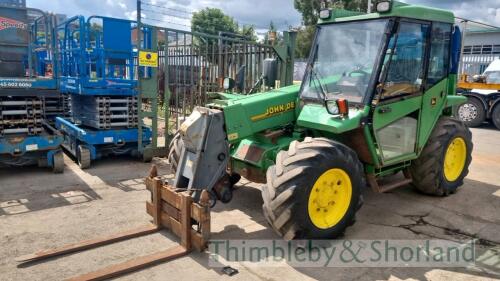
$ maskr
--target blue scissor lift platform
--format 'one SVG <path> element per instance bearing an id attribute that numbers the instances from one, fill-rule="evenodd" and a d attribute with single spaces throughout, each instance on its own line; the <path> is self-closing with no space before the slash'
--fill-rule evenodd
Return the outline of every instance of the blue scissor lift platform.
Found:
<path id="1" fill-rule="evenodd" d="M 146 69 L 137 66 L 137 43 L 133 43 L 133 33 L 137 34 L 137 25 L 132 21 L 105 17 L 93 16 L 86 19 L 82 16 L 75 16 L 58 26 L 59 35 L 59 47 L 61 59 L 60 91 L 70 102 L 68 117 L 57 117 L 55 126 L 64 136 L 64 147 L 77 161 L 80 167 L 84 169 L 90 167 L 91 161 L 112 155 L 129 155 L 141 157 L 146 161 L 151 161 L 150 157 L 142 155 L 143 147 L 151 143 L 151 130 L 143 125 L 139 117 L 138 101 L 139 97 L 137 77 Z M 139 126 L 142 126 L 142 141 L 139 141 Z"/>
<path id="2" fill-rule="evenodd" d="M 31 165 L 38 165 L 44 167 L 51 167 L 55 173 L 62 173 L 64 169 L 64 159 L 61 147 L 64 138 L 54 127 L 55 115 L 59 115 L 63 110 L 64 103 L 58 91 L 58 68 L 53 59 L 57 56 L 55 33 L 56 21 L 54 16 L 35 9 L 0 6 L 0 16 L 3 22 L 0 31 L 0 167 L 13 167 Z"/>

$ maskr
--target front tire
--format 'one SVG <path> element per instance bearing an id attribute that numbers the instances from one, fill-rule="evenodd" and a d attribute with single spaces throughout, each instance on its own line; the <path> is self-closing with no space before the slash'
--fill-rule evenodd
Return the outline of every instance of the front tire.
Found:
<path id="1" fill-rule="evenodd" d="M 361 189 L 364 185 L 364 178 L 363 167 L 354 151 L 342 144 L 325 138 L 307 138 L 302 142 L 292 142 L 288 151 L 279 152 L 276 159 L 276 165 L 270 167 L 267 172 L 267 183 L 262 190 L 264 215 L 273 229 L 287 240 L 298 239 L 328 239 L 337 237 L 343 234 L 346 228 L 354 223 L 356 211 L 361 207 L 362 201 Z"/>
<path id="2" fill-rule="evenodd" d="M 438 122 L 433 132 L 419 158 L 412 163 L 410 170 L 413 181 L 413 186 L 418 190 L 426 194 L 440 196 L 446 196 L 456 191 L 462 184 L 469 171 L 468 168 L 472 159 L 471 155 L 473 147 L 472 140 L 472 135 L 470 131 L 461 121 L 447 117 L 442 117 Z"/>
<path id="3" fill-rule="evenodd" d="M 169 148 L 168 161 L 171 165 L 171 167 L 172 171 L 176 171 L 179 162 L 181 151 L 181 149 L 183 145 L 180 133 L 176 133 L 170 143 Z"/>

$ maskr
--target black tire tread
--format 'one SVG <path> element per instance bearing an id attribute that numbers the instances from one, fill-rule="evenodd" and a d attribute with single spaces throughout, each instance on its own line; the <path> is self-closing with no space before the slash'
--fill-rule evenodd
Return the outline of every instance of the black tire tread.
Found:
<path id="1" fill-rule="evenodd" d="M 78 148 L 78 164 L 79 166 L 82 170 L 90 168 L 91 164 L 91 156 L 90 151 L 86 146 L 82 145 L 81 144 Z"/>
<path id="2" fill-rule="evenodd" d="M 443 182 L 443 168 L 444 154 L 450 140 L 454 136 L 461 133 L 465 136 L 469 151 L 472 151 L 473 145 L 471 140 L 472 134 L 468 127 L 462 122 L 456 119 L 448 117 L 442 117 L 438 122 L 419 158 L 414 160 L 410 168 L 410 172 L 412 176 L 413 181 L 412 185 L 418 190 L 426 194 L 440 196 L 446 196 L 454 192 L 459 186 L 463 185 L 463 180 L 469 172 L 469 165 L 471 161 L 470 154 L 467 158 L 462 175 L 453 183 L 454 188 L 447 187 Z"/>
<path id="3" fill-rule="evenodd" d="M 500 130 L 500 103 L 496 104 L 492 111 L 492 122 L 495 126 L 496 128 Z"/>
<path id="4" fill-rule="evenodd" d="M 65 164 L 64 163 L 64 154 L 62 151 L 58 151 L 60 152 L 55 153 L 53 157 L 53 173 L 58 174 L 60 174 L 64 173 Z"/>
<path id="5" fill-rule="evenodd" d="M 168 161 L 171 165 L 172 171 L 176 171 L 177 169 L 178 164 L 180 156 L 182 144 L 182 140 L 178 131 L 174 136 L 172 140 L 169 145 L 169 148 Z"/>
<path id="6" fill-rule="evenodd" d="M 274 231 L 287 240 L 302 238 L 322 238 L 320 237 L 311 237 L 307 230 L 297 221 L 294 215 L 294 207 L 298 204 L 297 201 L 304 198 L 299 198 L 304 173 L 308 173 L 308 169 L 315 169 L 315 162 L 327 159 L 336 159 L 331 157 L 344 157 L 354 168 L 354 174 L 358 175 L 362 180 L 362 186 L 365 186 L 363 167 L 355 152 L 346 146 L 342 144 L 326 138 L 306 138 L 303 142 L 293 141 L 290 145 L 288 151 L 280 151 L 277 156 L 276 161 L 276 165 L 270 167 L 267 172 L 267 184 L 262 186 L 263 206 L 264 215 Z M 358 204 L 355 209 L 358 210 L 362 201 L 361 191 L 357 200 Z M 354 223 L 354 215 L 349 220 L 346 225 L 349 226 Z"/>

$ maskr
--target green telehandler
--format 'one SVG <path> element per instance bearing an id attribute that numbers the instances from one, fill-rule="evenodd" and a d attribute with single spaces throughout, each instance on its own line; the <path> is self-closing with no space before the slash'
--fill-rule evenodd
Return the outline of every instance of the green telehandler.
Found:
<path id="1" fill-rule="evenodd" d="M 455 95 L 461 38 L 453 13 L 442 10 L 390 1 L 377 1 L 375 13 L 365 14 L 325 8 L 321 13 L 306 72 L 301 84 L 249 95 L 218 93 L 218 99 L 204 107 L 197 107 L 181 126 L 170 145 L 169 160 L 175 173 L 174 188 L 191 190 L 194 200 L 199 200 L 202 190 L 208 190 L 213 205 L 216 201 L 229 202 L 232 197 L 233 186 L 242 176 L 253 182 L 262 183 L 263 213 L 274 230 L 286 239 L 321 239 L 338 237 L 354 222 L 355 214 L 363 204 L 362 189 L 368 185 L 376 192 L 384 192 L 409 184 L 425 194 L 445 196 L 455 192 L 467 175 L 473 147 L 471 133 L 465 125 L 452 117 L 453 107 L 465 102 L 465 98 Z M 272 81 L 273 74 L 266 71 L 264 80 Z"/>

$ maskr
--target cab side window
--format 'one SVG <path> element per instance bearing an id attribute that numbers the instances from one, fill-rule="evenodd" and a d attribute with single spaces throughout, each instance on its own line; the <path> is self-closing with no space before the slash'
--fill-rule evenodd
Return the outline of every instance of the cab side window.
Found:
<path id="1" fill-rule="evenodd" d="M 450 49 L 451 39 L 452 25 L 444 23 L 433 23 L 432 27 L 431 36 L 431 44 L 429 65 L 429 69 L 428 73 L 427 82 L 428 88 L 438 83 L 448 75 L 450 60 Z"/>
<path id="2" fill-rule="evenodd" d="M 382 77 L 380 77 L 380 84 L 381 90 L 379 88 L 380 100 L 384 100 L 405 95 L 409 95 L 421 93 L 421 89 L 424 73 L 425 52 L 427 47 L 427 40 L 430 27 L 428 24 L 405 22 L 401 22 L 397 33 L 391 38 L 387 52 L 385 56 Z"/>

